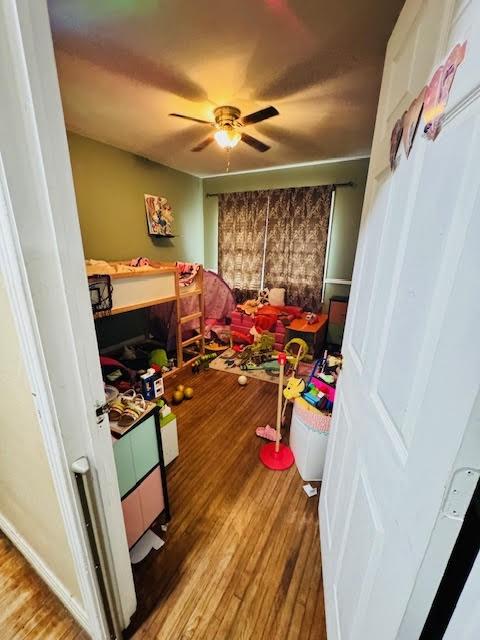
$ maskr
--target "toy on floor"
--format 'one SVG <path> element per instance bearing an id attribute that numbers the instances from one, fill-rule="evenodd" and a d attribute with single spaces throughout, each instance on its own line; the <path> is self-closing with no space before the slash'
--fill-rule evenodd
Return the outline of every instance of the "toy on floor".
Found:
<path id="1" fill-rule="evenodd" d="M 281 435 L 281 418 L 282 410 L 283 388 L 284 370 L 287 359 L 285 353 L 279 353 L 278 358 L 280 369 L 277 402 L 277 409 L 276 432 L 275 442 L 268 443 L 262 446 L 259 456 L 262 463 L 268 468 L 274 470 L 285 470 L 291 467 L 294 462 L 294 457 L 290 447 L 280 443 Z"/>
<path id="2" fill-rule="evenodd" d="M 267 373 L 278 374 L 279 369 L 278 360 L 271 360 L 263 362 L 257 364 L 250 360 L 245 363 L 240 365 L 240 369 L 247 371 L 251 371 L 260 370 L 266 371 Z"/>
<path id="3" fill-rule="evenodd" d="M 268 425 L 264 426 L 257 427 L 256 431 L 256 435 L 271 441 L 275 442 L 277 436 L 276 431 L 274 428 L 267 424 Z M 280 434 L 280 438 L 281 440 L 281 436 Z"/>
<path id="4" fill-rule="evenodd" d="M 274 335 L 268 332 L 263 332 L 265 333 L 259 334 L 255 342 L 251 345 L 245 347 L 239 354 L 239 365 L 241 369 L 245 369 L 252 370 L 256 368 L 265 368 L 262 365 L 275 359 L 273 348 L 275 341 Z M 278 368 L 276 363 L 272 368 Z"/>
<path id="5" fill-rule="evenodd" d="M 193 398 L 193 388 L 188 386 L 184 386 L 183 384 L 178 384 L 173 394 L 172 399 L 175 404 L 180 404 L 185 399 L 189 400 L 189 399 Z"/>
<path id="6" fill-rule="evenodd" d="M 221 353 L 222 352 L 229 348 L 229 345 L 224 344 L 220 344 L 222 343 L 216 341 L 212 341 L 205 345 L 205 349 L 213 354 Z"/>
<path id="7" fill-rule="evenodd" d="M 184 395 L 183 391 L 177 390 L 175 390 L 172 397 L 172 402 L 175 404 L 180 404 L 184 399 Z"/>
<path id="8" fill-rule="evenodd" d="M 163 349 L 156 349 L 150 352 L 149 363 L 151 365 L 157 365 L 161 370 L 164 368 L 168 368 L 168 357 L 166 351 Z"/>
<path id="9" fill-rule="evenodd" d="M 238 383 L 240 386 L 244 386 L 247 384 L 248 380 L 246 376 L 244 375 L 240 375 L 238 378 Z"/>
<path id="10" fill-rule="evenodd" d="M 212 360 L 216 358 L 218 354 L 216 353 L 209 353 L 211 354 L 206 354 L 198 357 L 192 364 L 192 373 L 198 373 L 205 370 L 209 368 L 209 364 Z"/>

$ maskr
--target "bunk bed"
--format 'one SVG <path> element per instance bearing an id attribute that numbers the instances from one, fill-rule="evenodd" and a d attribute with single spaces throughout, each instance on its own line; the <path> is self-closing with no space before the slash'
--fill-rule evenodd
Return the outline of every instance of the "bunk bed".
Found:
<path id="1" fill-rule="evenodd" d="M 183 349 L 198 342 L 200 349 L 200 354 L 204 354 L 204 334 L 205 328 L 204 307 L 203 267 L 200 265 L 192 283 L 184 286 L 176 263 L 165 263 L 151 262 L 148 266 L 131 267 L 128 262 L 87 261 L 86 266 L 89 282 L 96 276 L 108 275 L 110 279 L 111 291 L 111 307 L 108 311 L 108 315 L 115 315 L 169 302 L 175 302 L 176 306 L 177 328 L 176 347 L 177 357 L 177 368 L 181 368 L 191 363 L 197 356 L 184 362 Z M 199 311 L 181 316 L 181 299 L 191 296 L 198 296 Z M 200 328 L 199 334 L 183 341 L 182 332 L 183 324 L 198 319 Z M 94 313 L 94 318 L 103 317 L 105 313 Z"/>

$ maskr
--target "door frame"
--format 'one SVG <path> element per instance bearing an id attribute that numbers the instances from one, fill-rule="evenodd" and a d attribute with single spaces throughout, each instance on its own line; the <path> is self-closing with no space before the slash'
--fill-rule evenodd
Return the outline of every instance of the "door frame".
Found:
<path id="1" fill-rule="evenodd" d="M 24 356 L 47 456 L 76 569 L 85 615 L 67 599 L 63 602 L 95 640 L 109 637 L 85 528 L 84 520 L 71 466 L 78 458 L 87 457 L 93 472 L 92 479 L 118 616 L 126 628 L 136 607 L 136 598 L 127 544 L 107 415 L 97 419 L 96 410 L 105 401 L 92 314 L 65 127 L 46 0 L 4 0 L 0 6 L 0 37 L 3 41 L 4 68 L 0 60 L 0 81 L 4 98 L 4 129 L 0 128 L 0 264 Z"/>

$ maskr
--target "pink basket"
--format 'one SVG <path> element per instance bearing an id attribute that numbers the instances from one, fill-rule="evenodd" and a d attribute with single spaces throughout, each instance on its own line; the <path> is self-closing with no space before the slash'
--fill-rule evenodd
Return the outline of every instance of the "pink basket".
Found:
<path id="1" fill-rule="evenodd" d="M 301 402 L 295 402 L 294 407 L 294 412 L 305 425 L 306 426 L 314 430 L 324 432 L 329 432 L 331 420 L 331 416 L 320 412 L 319 410 L 312 411 L 303 406 Z"/>

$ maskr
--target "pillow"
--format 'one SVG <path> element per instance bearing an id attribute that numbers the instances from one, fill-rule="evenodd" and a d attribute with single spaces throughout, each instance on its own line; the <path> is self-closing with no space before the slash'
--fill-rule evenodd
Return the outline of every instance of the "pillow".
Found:
<path id="1" fill-rule="evenodd" d="M 273 306 L 284 306 L 285 302 L 285 288 L 272 288 L 269 292 L 269 304 Z"/>

